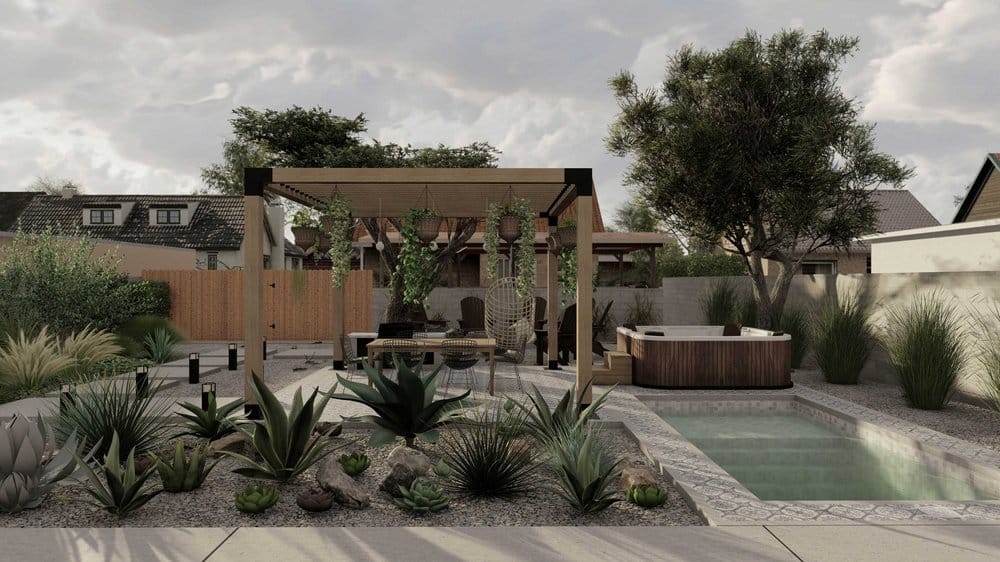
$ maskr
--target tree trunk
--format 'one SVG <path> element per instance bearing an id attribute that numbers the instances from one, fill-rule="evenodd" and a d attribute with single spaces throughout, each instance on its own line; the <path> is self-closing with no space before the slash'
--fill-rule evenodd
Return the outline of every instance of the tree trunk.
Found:
<path id="1" fill-rule="evenodd" d="M 787 260 L 778 261 L 779 267 L 778 275 L 770 289 L 767 286 L 767 277 L 764 273 L 763 264 L 763 257 L 759 255 L 750 255 L 747 261 L 750 272 L 754 297 L 757 303 L 757 327 L 769 330 L 779 330 L 781 316 L 796 269 L 795 264 Z"/>

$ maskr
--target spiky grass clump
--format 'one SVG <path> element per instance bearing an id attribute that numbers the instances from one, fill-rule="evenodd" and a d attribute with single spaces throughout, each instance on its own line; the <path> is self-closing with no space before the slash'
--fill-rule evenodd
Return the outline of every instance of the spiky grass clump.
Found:
<path id="1" fill-rule="evenodd" d="M 163 328 L 157 328 L 153 333 L 146 336 L 143 342 L 148 356 L 150 360 L 157 364 L 161 364 L 169 362 L 173 358 L 175 349 L 178 342 L 170 332 Z"/>
<path id="2" fill-rule="evenodd" d="M 887 313 L 888 320 L 886 346 L 891 362 L 895 368 L 907 403 L 914 408 L 936 410 L 944 408 L 950 399 L 966 362 L 963 343 L 965 332 L 956 306 L 937 293 L 917 296 L 910 304 L 889 309 Z"/>
<path id="3" fill-rule="evenodd" d="M 117 344 L 116 337 L 108 331 L 92 329 L 88 326 L 82 330 L 71 334 L 62 341 L 59 347 L 61 354 L 72 359 L 80 372 L 87 372 L 96 364 L 109 359 L 123 352 L 123 348 Z"/>
<path id="4" fill-rule="evenodd" d="M 807 354 L 810 344 L 809 340 L 808 317 L 805 311 L 799 308 L 786 307 L 781 316 L 779 324 L 780 330 L 791 336 L 791 367 L 796 369 L 801 367 L 802 362 Z"/>
<path id="5" fill-rule="evenodd" d="M 705 320 L 708 325 L 723 325 L 733 323 L 736 319 L 738 309 L 740 305 L 741 296 L 735 285 L 728 279 L 723 279 L 712 283 L 699 300 L 700 306 Z"/>
<path id="6" fill-rule="evenodd" d="M 994 301 L 986 308 L 985 313 L 974 316 L 975 334 L 976 360 L 981 372 L 981 383 L 987 397 L 995 409 L 1000 410 L 1000 327 L 1000 303 Z"/>
<path id="7" fill-rule="evenodd" d="M 16 339 L 9 336 L 5 345 L 0 346 L 0 387 L 31 390 L 44 388 L 46 382 L 67 370 L 73 368 L 76 364 L 73 359 L 60 353 L 57 339 L 48 334 L 47 328 L 43 327 L 34 337 L 27 336 L 24 331 L 20 331 Z"/>
<path id="8" fill-rule="evenodd" d="M 810 325 L 810 335 L 817 363 L 827 382 L 835 384 L 857 384 L 861 372 L 877 342 L 874 326 L 871 321 L 871 309 L 855 292 L 841 299 L 833 298 L 828 299 L 819 305 Z"/>
<path id="9" fill-rule="evenodd" d="M 510 497 L 526 493 L 532 488 L 533 474 L 537 465 L 537 455 L 531 448 L 525 447 L 523 441 L 504 430 L 503 418 L 513 416 L 498 404 L 489 411 L 480 412 L 466 425 L 446 434 L 443 440 L 446 466 L 450 467 L 448 487 L 458 493 L 482 497 Z"/>

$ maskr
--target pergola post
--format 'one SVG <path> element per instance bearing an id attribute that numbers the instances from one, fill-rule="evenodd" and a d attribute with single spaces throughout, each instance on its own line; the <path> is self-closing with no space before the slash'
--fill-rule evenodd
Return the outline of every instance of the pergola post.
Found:
<path id="1" fill-rule="evenodd" d="M 547 245 L 546 258 L 547 272 L 546 279 L 547 309 L 546 314 L 548 370 L 559 370 L 558 355 L 558 303 L 560 296 L 560 290 L 558 280 L 558 255 L 554 247 L 554 241 L 551 241 L 555 234 L 555 230 L 558 224 L 558 216 L 548 216 L 548 228 L 551 242 Z"/>
<path id="2" fill-rule="evenodd" d="M 659 286 L 659 280 L 657 279 L 656 248 L 654 247 L 648 248 L 649 264 L 649 286 L 652 288 Z"/>
<path id="3" fill-rule="evenodd" d="M 566 169 L 566 184 L 572 184 L 576 190 L 577 256 L 577 289 L 576 293 L 577 332 L 576 336 L 577 404 L 581 406 L 590 404 L 592 399 L 592 369 L 593 291 L 592 283 L 593 269 L 592 237 L 593 221 L 593 186 L 592 171 L 588 169 Z"/>
<path id="4" fill-rule="evenodd" d="M 345 368 L 342 342 L 342 337 L 344 333 L 345 305 L 344 287 L 333 287 L 332 309 L 333 317 L 333 368 L 336 370 L 341 370 Z"/>
<path id="5" fill-rule="evenodd" d="M 268 168 L 247 168 L 244 172 L 245 211 L 243 248 L 244 260 L 244 344 L 245 348 L 244 367 L 244 389 L 245 411 L 249 419 L 261 419 L 261 411 L 251 391 L 252 374 L 264 377 L 263 342 L 264 312 L 263 308 L 264 296 L 263 230 L 264 222 L 264 188 L 272 180 L 272 170 Z"/>

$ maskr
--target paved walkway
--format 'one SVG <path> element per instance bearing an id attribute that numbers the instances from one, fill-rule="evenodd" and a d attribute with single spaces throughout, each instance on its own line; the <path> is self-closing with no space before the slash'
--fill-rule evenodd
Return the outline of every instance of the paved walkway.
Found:
<path id="1" fill-rule="evenodd" d="M 768 526 L 742 527 L 643 527 L 443 528 L 423 527 L 401 528 L 301 528 L 71 529 L 1 529 L 0 534 L 4 560 L 154 561 L 159 560 L 228 562 L 323 560 L 436 560 L 533 560 L 616 560 L 823 561 L 883 562 L 923 560 L 994 561 L 1000 558 L 1000 528 L 993 526 Z"/>

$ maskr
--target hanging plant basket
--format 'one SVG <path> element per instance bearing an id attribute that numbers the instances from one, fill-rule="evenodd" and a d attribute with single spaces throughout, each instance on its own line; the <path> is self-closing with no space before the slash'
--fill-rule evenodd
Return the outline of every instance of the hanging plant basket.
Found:
<path id="1" fill-rule="evenodd" d="M 321 228 L 323 232 L 327 233 L 331 232 L 337 219 L 331 215 L 325 214 L 320 217 Z"/>
<path id="2" fill-rule="evenodd" d="M 327 232 L 320 232 L 316 244 L 317 250 L 321 253 L 326 253 L 331 249 L 332 245 L 332 240 L 330 234 Z"/>
<path id="3" fill-rule="evenodd" d="M 304 251 L 308 251 L 316 242 L 318 231 L 315 227 L 299 226 L 294 226 L 291 228 L 295 241 L 295 245 Z"/>
<path id="4" fill-rule="evenodd" d="M 416 221 L 416 234 L 419 240 L 425 243 L 429 243 L 437 239 L 439 235 L 442 221 L 442 217 L 434 215 L 423 217 Z"/>
<path id="5" fill-rule="evenodd" d="M 572 249 L 576 247 L 577 243 L 577 227 L 574 225 L 570 226 L 558 226 L 556 230 L 555 236 L 560 247 L 566 249 Z"/>
<path id="6" fill-rule="evenodd" d="M 500 238 L 509 244 L 513 243 L 521 237 L 521 221 L 520 217 L 513 215 L 503 215 L 499 220 L 497 227 L 497 233 Z"/>

